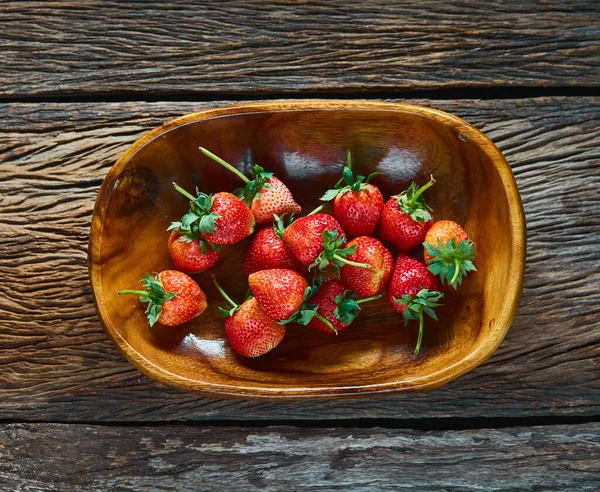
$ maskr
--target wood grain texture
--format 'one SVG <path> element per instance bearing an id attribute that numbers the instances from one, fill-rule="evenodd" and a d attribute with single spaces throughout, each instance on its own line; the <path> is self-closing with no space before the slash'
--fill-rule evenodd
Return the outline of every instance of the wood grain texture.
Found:
<path id="1" fill-rule="evenodd" d="M 370 429 L 299 429 L 291 427 L 244 428 L 226 427 L 209 428 L 174 426 L 146 427 L 123 427 L 47 424 L 13 424 L 0 427 L 0 488 L 17 491 L 120 490 L 228 491 L 234 489 L 270 491 L 293 490 L 395 491 L 400 490 L 445 491 L 473 490 L 498 492 L 520 490 L 559 490 L 596 491 L 600 485 L 600 423 L 579 425 L 426 432 L 410 430 Z"/>
<path id="2" fill-rule="evenodd" d="M 205 399 L 165 388 L 144 377 L 123 360 L 100 327 L 94 311 L 88 281 L 86 261 L 90 216 L 99 184 L 117 157 L 143 132 L 171 118 L 209 105 L 188 103 L 42 104 L 7 104 L 0 106 L 0 200 L 0 294 L 0 405 L 2 418 L 68 420 L 140 420 L 392 418 L 563 415 L 599 415 L 600 293 L 591 287 L 600 281 L 600 253 L 596 245 L 600 230 L 600 198 L 595 191 L 600 183 L 599 149 L 599 98 L 542 98 L 525 100 L 435 102 L 435 106 L 461 116 L 487 133 L 500 146 L 514 170 L 525 206 L 529 230 L 525 289 L 521 307 L 505 342 L 490 361 L 446 387 L 429 393 L 332 402 L 303 402 L 288 403 Z"/>
<path id="3" fill-rule="evenodd" d="M 157 1 L 95 2 L 86 5 L 70 1 L 43 2 L 25 1 L 3 2 L 0 12 L 0 24 L 5 27 L 0 43 L 0 94 L 9 97 L 82 94 L 162 94 L 278 92 L 345 90 L 389 91 L 444 87 L 537 86 L 598 86 L 600 78 L 600 13 L 594 0 L 481 4 L 459 0 L 427 2 L 427 6 L 408 2 L 324 0 L 301 3 L 283 0 L 259 2 L 213 0 L 208 2 L 161 2 Z"/>

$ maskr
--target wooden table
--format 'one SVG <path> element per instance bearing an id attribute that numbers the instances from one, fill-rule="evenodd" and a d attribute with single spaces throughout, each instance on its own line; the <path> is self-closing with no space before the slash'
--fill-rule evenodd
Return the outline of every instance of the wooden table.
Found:
<path id="1" fill-rule="evenodd" d="M 448 1 L 419 2 L 318 0 L 307 2 L 263 1 L 168 2 L 10 2 L 0 2 L 0 418 L 0 490 L 286 490 L 539 490 L 600 490 L 600 8 L 596 1 L 499 3 Z M 240 101 L 299 97 L 390 99 L 431 106 L 457 114 L 487 133 L 504 152 L 517 178 L 528 221 L 528 255 L 522 306 L 505 341 L 488 363 L 433 392 L 326 401 L 229 400 L 198 397 L 167 388 L 139 374 L 124 360 L 102 330 L 94 309 L 87 274 L 87 245 L 92 207 L 102 179 L 120 154 L 143 133 L 168 119 L 194 110 Z"/>

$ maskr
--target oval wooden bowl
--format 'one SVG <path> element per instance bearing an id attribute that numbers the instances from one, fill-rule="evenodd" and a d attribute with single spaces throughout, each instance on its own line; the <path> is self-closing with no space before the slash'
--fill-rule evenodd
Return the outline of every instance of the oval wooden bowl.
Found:
<path id="1" fill-rule="evenodd" d="M 522 289 L 526 240 L 524 213 L 514 178 L 504 156 L 484 134 L 455 116 L 429 108 L 399 104 L 353 101 L 287 101 L 218 108 L 186 115 L 165 124 L 142 137 L 125 152 L 109 172 L 99 191 L 92 222 L 89 252 L 90 277 L 99 317 L 107 333 L 133 365 L 153 379 L 187 391 L 256 397 L 320 397 L 435 388 L 472 369 L 491 356 L 505 336 L 516 311 Z M 200 153 L 201 144 L 247 173 L 255 162 L 276 173 L 289 187 L 306 212 L 318 206 L 321 194 L 338 180 L 348 148 L 353 152 L 353 167 L 358 173 L 383 172 L 375 181 L 386 198 L 402 190 L 414 179 L 423 185 L 432 173 L 438 182 L 426 195 L 437 219 L 454 219 L 463 225 L 477 245 L 476 272 L 470 274 L 457 292 L 445 288 L 444 307 L 438 310 L 439 323 L 427 319 L 423 347 L 417 361 L 411 359 L 418 327 L 405 325 L 383 299 L 365 306 L 354 324 L 337 337 L 300 326 L 289 326 L 286 338 L 275 350 L 257 359 L 240 358 L 229 347 L 217 306 L 224 304 L 210 282 L 214 272 L 227 292 L 240 303 L 248 287 L 240 268 L 248 240 L 226 248 L 219 263 L 208 272 L 193 276 L 208 295 L 209 307 L 201 316 L 180 327 L 147 326 L 142 306 L 134 296 L 117 296 L 118 289 L 135 288 L 144 274 L 173 268 L 167 248 L 167 226 L 188 209 L 188 201 L 172 188 L 173 180 L 192 191 L 196 186 L 205 192 L 230 191 L 241 186 L 239 179 Z"/>

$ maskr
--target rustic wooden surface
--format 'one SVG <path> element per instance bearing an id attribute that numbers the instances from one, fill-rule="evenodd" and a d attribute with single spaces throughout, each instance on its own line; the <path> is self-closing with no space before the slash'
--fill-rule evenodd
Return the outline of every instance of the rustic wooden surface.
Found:
<path id="1" fill-rule="evenodd" d="M 505 428 L 456 431 L 423 431 L 376 428 L 360 429 L 355 428 L 301 429 L 290 427 L 245 428 L 227 427 L 208 428 L 172 426 L 115 428 L 110 426 L 15 424 L 4 426 L 0 431 L 0 487 L 4 490 L 50 491 L 83 490 L 120 490 L 229 491 L 236 487 L 246 490 L 278 491 L 283 490 L 328 490 L 391 491 L 404 490 L 443 491 L 476 490 L 480 491 L 549 490 L 597 491 L 600 468 L 600 423 L 579 425 Z"/>
<path id="2" fill-rule="evenodd" d="M 497 143 L 512 165 L 525 205 L 529 231 L 525 288 L 520 310 L 504 343 L 490 361 L 445 387 L 429 393 L 327 402 L 278 402 L 200 398 L 172 390 L 143 377 L 123 359 L 101 329 L 91 300 L 86 262 L 90 216 L 100 181 L 117 158 L 141 133 L 174 116 L 205 107 L 210 103 L 6 104 L 0 107 L 3 163 L 0 168 L 2 205 L 0 247 L 2 329 L 0 333 L 0 394 L 3 418 L 63 421 L 130 421 L 382 418 L 391 419 L 558 416 L 598 416 L 600 409 L 598 367 L 600 356 L 600 293 L 592 287 L 600 282 L 600 251 L 597 246 L 600 218 L 598 147 L 600 141 L 599 98 L 539 98 L 523 100 L 435 101 L 434 106 L 458 114 L 482 129 Z"/>
<path id="3" fill-rule="evenodd" d="M 437 0 L 423 4 L 412 2 L 323 0 L 301 3 L 283 0 L 257 1 L 160 2 L 161 1 L 94 2 L 84 8 L 80 2 L 58 1 L 52 3 L 21 1 L 3 2 L 0 11 L 0 25 L 6 26 L 0 38 L 0 96 L 19 98 L 59 95 L 76 99 L 86 92 L 103 96 L 121 94 L 143 98 L 187 94 L 340 91 L 386 91 L 470 87 L 598 87 L 600 83 L 600 11 L 595 0 L 564 2 L 474 2 Z"/>
<path id="4" fill-rule="evenodd" d="M 426 4 L 372 0 L 257 1 L 131 2 L 7 1 L 0 3 L 0 270 L 0 490 L 228 490 L 237 486 L 252 490 L 466 490 L 600 490 L 600 292 L 600 124 L 600 11 L 595 0 L 500 2 L 431 1 Z M 488 362 L 451 384 L 429 393 L 350 400 L 282 402 L 201 398 L 164 387 L 143 376 L 125 362 L 100 328 L 92 303 L 86 265 L 91 210 L 101 181 L 118 156 L 145 131 L 183 113 L 238 100 L 295 96 L 367 98 L 412 97 L 408 102 L 429 105 L 458 114 L 488 134 L 504 152 L 517 178 L 528 221 L 528 259 L 522 305 L 505 342 Z"/>

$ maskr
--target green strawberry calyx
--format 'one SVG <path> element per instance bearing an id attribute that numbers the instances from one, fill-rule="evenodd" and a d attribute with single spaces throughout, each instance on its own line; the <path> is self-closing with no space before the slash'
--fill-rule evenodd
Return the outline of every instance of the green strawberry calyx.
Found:
<path id="1" fill-rule="evenodd" d="M 175 230 L 188 240 L 199 239 L 205 234 L 213 233 L 216 229 L 216 222 L 221 216 L 211 211 L 213 203 L 214 196 L 205 194 L 196 189 L 197 197 L 195 197 L 173 182 L 173 185 L 176 190 L 190 200 L 190 208 L 188 212 L 181 217 L 180 221 L 172 222 L 167 230 Z"/>
<path id="2" fill-rule="evenodd" d="M 425 249 L 432 258 L 427 261 L 429 271 L 433 274 L 439 276 L 442 282 L 451 285 L 455 290 L 462 282 L 463 278 L 467 275 L 469 271 L 477 271 L 473 261 L 476 245 L 470 240 L 464 240 L 457 243 L 455 238 L 450 239 L 444 245 L 438 237 L 438 242 L 437 247 L 426 242 L 423 243 Z"/>
<path id="3" fill-rule="evenodd" d="M 416 295 L 404 294 L 401 299 L 392 298 L 395 303 L 406 306 L 403 315 L 405 327 L 410 320 L 419 320 L 419 331 L 417 343 L 413 355 L 413 359 L 417 357 L 421 346 L 423 334 L 423 315 L 424 313 L 433 319 L 437 321 L 438 319 L 434 309 L 435 308 L 443 305 L 437 302 L 443 298 L 443 293 L 436 291 L 430 291 L 426 289 L 422 289 Z"/>
<path id="4" fill-rule="evenodd" d="M 161 314 L 163 302 L 170 300 L 177 296 L 179 292 L 166 292 L 158 274 L 154 276 L 147 273 L 140 281 L 144 286 L 145 290 L 124 290 L 118 291 L 118 295 L 126 295 L 128 294 L 139 295 L 140 301 L 148 304 L 145 311 L 150 328 L 156 323 Z"/>
<path id="5" fill-rule="evenodd" d="M 350 265 L 360 268 L 371 268 L 371 264 L 355 262 L 347 259 L 347 257 L 355 253 L 357 248 L 356 245 L 348 247 L 344 247 L 345 241 L 345 237 L 343 234 L 339 235 L 337 230 L 331 231 L 327 229 L 322 232 L 323 246 L 323 250 L 309 266 L 309 271 L 316 267 L 322 272 L 329 264 L 333 265 L 339 275 L 341 268 L 346 265 Z"/>
<path id="6" fill-rule="evenodd" d="M 221 245 L 210 243 L 203 239 L 203 237 L 196 232 L 189 228 L 183 228 L 181 222 L 172 222 L 167 230 L 173 230 L 180 236 L 177 242 L 184 243 L 193 242 L 191 241 L 197 240 L 202 254 L 205 256 L 209 247 L 216 252 L 221 252 Z"/>
<path id="7" fill-rule="evenodd" d="M 276 214 L 273 214 L 274 218 L 273 227 L 275 234 L 279 239 L 283 240 L 284 232 L 287 227 L 294 221 L 294 214 L 290 214 L 287 218 L 286 216 L 287 214 L 280 216 Z"/>
<path id="8" fill-rule="evenodd" d="M 348 289 L 341 294 L 335 297 L 334 301 L 337 306 L 334 311 L 334 314 L 339 321 L 344 324 L 349 325 L 353 322 L 361 308 L 359 304 L 381 298 L 383 294 L 366 298 L 357 298 L 359 297 Z"/>
<path id="9" fill-rule="evenodd" d="M 371 173 L 368 177 L 360 175 L 355 175 L 351 166 L 351 153 L 348 149 L 346 164 L 342 172 L 342 176 L 333 189 L 327 190 L 320 200 L 327 202 L 332 200 L 339 196 L 351 191 L 355 191 L 357 192 L 365 190 L 374 177 L 382 173 L 378 172 Z"/>
<path id="10" fill-rule="evenodd" d="M 304 293 L 302 305 L 298 309 L 298 310 L 285 320 L 279 321 L 276 323 L 283 325 L 294 322 L 305 326 L 308 325 L 313 318 L 317 318 L 321 321 L 337 335 L 338 332 L 331 322 L 319 313 L 318 312 L 318 306 L 308 302 L 315 294 L 318 290 L 321 284 L 321 277 L 314 277 L 312 284 L 307 287 Z"/>
<path id="11" fill-rule="evenodd" d="M 432 220 L 432 217 L 430 213 L 432 209 L 427 204 L 423 196 L 424 191 L 425 191 L 436 183 L 436 182 L 432 174 L 430 180 L 430 181 L 418 189 L 416 182 L 412 182 L 408 189 L 399 194 L 394 196 L 401 211 L 409 215 L 415 222 L 426 222 Z"/>
<path id="12" fill-rule="evenodd" d="M 222 288 L 217 280 L 216 276 L 213 273 L 212 277 L 213 283 L 215 287 L 219 293 L 230 306 L 230 309 L 225 309 L 219 306 L 220 313 L 222 317 L 228 317 L 232 316 L 240 309 L 240 305 L 234 302 L 225 292 Z"/>
<path id="13" fill-rule="evenodd" d="M 203 147 L 199 147 L 202 153 L 232 172 L 245 182 L 245 187 L 235 190 L 234 194 L 243 201 L 250 207 L 253 201 L 258 199 L 261 191 L 273 187 L 267 183 L 274 177 L 273 172 L 266 172 L 260 165 L 254 165 L 250 179 L 233 166 L 218 156 L 209 151 Z"/>

